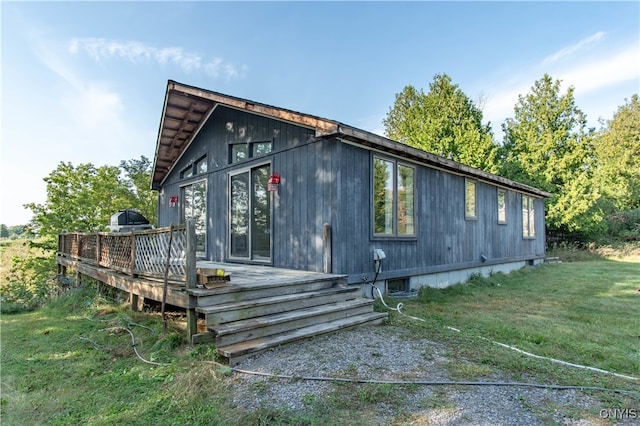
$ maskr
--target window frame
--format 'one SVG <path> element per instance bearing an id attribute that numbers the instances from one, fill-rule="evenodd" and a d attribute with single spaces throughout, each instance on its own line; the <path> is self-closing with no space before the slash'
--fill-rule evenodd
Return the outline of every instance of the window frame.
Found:
<path id="1" fill-rule="evenodd" d="M 507 225 L 507 190 L 502 188 L 497 188 L 497 223 L 501 225 Z M 501 204 L 501 194 L 502 196 L 502 207 Z"/>
<path id="2" fill-rule="evenodd" d="M 179 176 L 180 180 L 193 178 L 204 175 L 208 172 L 207 154 L 201 156 L 180 171 Z M 200 166 L 204 164 L 205 165 L 204 170 L 200 170 Z"/>
<path id="3" fill-rule="evenodd" d="M 536 239 L 535 224 L 535 198 L 528 195 L 522 194 L 522 202 L 521 206 L 522 210 L 522 219 L 523 239 Z"/>
<path id="4" fill-rule="evenodd" d="M 256 158 L 264 157 L 271 154 L 273 151 L 273 139 L 263 139 L 265 140 L 247 141 L 233 141 L 228 143 L 229 165 L 235 164 L 239 164 Z M 237 160 L 234 154 L 234 147 L 239 147 L 237 146 L 242 146 L 246 147 L 246 158 Z M 256 154 L 256 146 L 260 145 L 262 144 L 269 144 L 270 148 L 268 152 L 260 154 Z"/>
<path id="5" fill-rule="evenodd" d="M 464 206 L 465 220 L 474 221 L 478 219 L 477 210 L 477 181 L 473 179 L 465 178 L 464 183 Z M 473 212 L 469 211 L 469 203 L 468 196 L 469 198 L 468 188 L 473 184 Z"/>
<path id="6" fill-rule="evenodd" d="M 250 164 L 231 170 L 227 172 L 227 220 L 226 231 L 227 239 L 225 251 L 225 258 L 229 261 L 266 265 L 273 264 L 273 213 L 274 205 L 271 198 L 271 193 L 266 194 L 269 198 L 269 227 L 268 232 L 270 236 L 269 249 L 269 257 L 257 256 L 253 253 L 254 240 L 253 215 L 255 199 L 253 198 L 252 189 L 254 185 L 253 171 L 268 166 L 270 175 L 273 170 L 273 165 L 271 160 L 258 162 L 257 164 Z M 244 174 L 248 173 L 248 190 L 247 207 L 248 211 L 247 252 L 247 256 L 242 256 L 234 253 L 232 249 L 232 219 L 233 213 L 232 209 L 233 197 L 232 181 L 234 177 Z"/>
<path id="7" fill-rule="evenodd" d="M 371 226 L 370 230 L 372 239 L 415 239 L 417 236 L 417 217 L 416 213 L 417 199 L 416 183 L 417 167 L 408 163 L 389 157 L 376 154 L 372 154 L 371 158 L 371 211 L 370 215 L 371 219 Z M 375 167 L 377 159 L 378 160 L 391 165 L 391 182 L 393 192 L 390 199 L 391 205 L 391 232 L 382 233 L 376 231 L 376 196 Z M 399 206 L 401 202 L 406 202 L 406 199 L 402 201 L 399 196 L 399 171 L 401 167 L 412 170 L 412 190 L 411 201 L 412 205 L 406 209 L 412 212 L 410 221 L 411 233 L 400 233 L 399 212 Z M 388 185 L 385 179 L 385 187 Z"/>

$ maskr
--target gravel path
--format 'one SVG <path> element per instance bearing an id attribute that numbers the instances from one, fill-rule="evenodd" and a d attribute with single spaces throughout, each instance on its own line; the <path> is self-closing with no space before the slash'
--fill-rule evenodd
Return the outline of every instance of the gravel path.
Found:
<path id="1" fill-rule="evenodd" d="M 397 423 L 419 425 L 593 425 L 610 424 L 601 419 L 599 413 L 601 403 L 577 390 L 555 390 L 535 388 L 492 386 L 413 386 L 399 388 L 400 396 L 380 398 L 393 403 L 372 403 L 371 424 L 380 425 Z M 441 381 L 452 380 L 447 372 L 445 350 L 440 344 L 423 339 L 418 340 L 407 335 L 400 326 L 380 326 L 362 327 L 283 346 L 247 359 L 238 365 L 237 369 L 302 377 L 326 376 L 381 380 Z M 305 409 L 305 403 L 336 392 L 336 386 L 332 382 L 282 379 L 235 373 L 233 381 L 234 403 L 249 410 L 261 407 L 286 408 L 296 411 Z M 508 377 L 496 377 L 487 381 L 509 381 Z M 626 420 L 616 424 L 638 424 L 636 420 Z"/>

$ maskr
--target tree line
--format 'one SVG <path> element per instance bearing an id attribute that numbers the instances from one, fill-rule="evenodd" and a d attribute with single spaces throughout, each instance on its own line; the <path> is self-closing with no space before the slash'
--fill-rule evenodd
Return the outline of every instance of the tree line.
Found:
<path id="1" fill-rule="evenodd" d="M 386 136 L 397 141 L 549 192 L 553 196 L 546 201 L 546 222 L 549 231 L 566 235 L 575 240 L 591 241 L 606 238 L 640 239 L 640 103 L 638 94 L 633 94 L 599 130 L 588 128 L 586 115 L 576 105 L 573 86 L 562 92 L 560 81 L 546 75 L 534 83 L 529 92 L 519 97 L 512 114 L 502 125 L 503 139 L 498 142 L 489 123 L 484 124 L 481 106 L 475 104 L 447 74 L 436 74 L 427 91 L 407 85 L 398 93 L 383 122 Z M 89 163 L 76 166 L 64 161 L 44 179 L 47 185 L 47 200 L 41 204 L 31 203 L 25 206 L 35 213 L 29 229 L 41 236 L 53 237 L 62 231 L 86 231 L 104 230 L 112 214 L 125 207 L 137 209 L 153 223 L 157 222 L 157 194 L 150 190 L 151 162 L 143 156 L 139 159 L 120 162 L 119 167 L 109 166 L 96 167 Z"/>
<path id="2" fill-rule="evenodd" d="M 601 123 L 601 129 L 587 128 L 587 116 L 576 105 L 573 86 L 562 92 L 561 82 L 546 74 L 535 82 L 528 93 L 519 96 L 512 115 L 502 124 L 503 138 L 501 142 L 497 141 L 489 124 L 483 124 L 482 110 L 445 74 L 436 74 L 427 91 L 408 85 L 395 96 L 395 100 L 383 122 L 386 136 L 402 143 L 550 192 L 553 196 L 546 201 L 546 220 L 548 231 L 575 241 L 600 241 L 604 239 L 640 239 L 640 103 L 638 94 L 633 94 L 615 113 L 612 119 Z"/>

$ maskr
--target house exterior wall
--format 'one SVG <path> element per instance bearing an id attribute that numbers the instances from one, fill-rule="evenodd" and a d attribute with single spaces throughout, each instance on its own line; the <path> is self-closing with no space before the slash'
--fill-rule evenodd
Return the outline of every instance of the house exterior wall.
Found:
<path id="1" fill-rule="evenodd" d="M 402 163 L 414 166 L 416 171 L 415 182 L 416 237 L 377 237 L 372 234 L 372 177 L 373 153 L 357 146 L 341 143 L 336 151 L 336 180 L 341 183 L 336 189 L 337 209 L 333 222 L 333 261 L 334 271 L 351 275 L 349 282 L 361 282 L 363 274 L 372 280 L 374 271 L 373 250 L 378 247 L 386 253 L 379 279 L 402 278 L 446 271 L 467 269 L 542 258 L 545 252 L 544 211 L 544 199 L 535 198 L 535 239 L 523 238 L 522 219 L 522 193 L 506 189 L 507 224 L 498 224 L 497 186 L 476 180 L 477 220 L 465 220 L 465 177 L 415 163 L 383 153 L 376 153 L 376 156 L 392 158 Z M 481 261 L 481 255 L 485 255 L 486 261 Z"/>
<path id="2" fill-rule="evenodd" d="M 165 181 L 159 196 L 159 226 L 180 223 L 181 186 L 202 180 L 206 180 L 208 191 L 207 218 L 207 259 L 214 261 L 228 261 L 227 240 L 229 197 L 228 192 L 228 173 L 251 165 L 271 162 L 271 171 L 281 175 L 281 184 L 271 200 L 272 236 L 272 266 L 322 272 L 323 224 L 330 223 L 332 232 L 332 272 L 349 275 L 349 283 L 361 283 L 364 275 L 370 281 L 374 276 L 373 249 L 381 248 L 387 253 L 379 279 L 412 278 L 411 287 L 430 283 L 428 275 L 452 273 L 456 271 L 499 270 L 500 265 L 521 265 L 544 257 L 544 199 L 535 198 L 535 239 L 522 238 L 522 193 L 506 188 L 507 224 L 498 224 L 497 189 L 495 185 L 476 180 L 477 216 L 475 220 L 465 220 L 465 176 L 434 168 L 337 139 L 316 139 L 314 130 L 226 107 L 217 107 Z M 415 237 L 374 237 L 372 212 L 373 155 L 392 159 L 415 168 Z M 229 144 L 235 142 L 272 140 L 272 154 L 234 164 L 229 163 Z M 209 166 L 206 173 L 187 179 L 180 179 L 180 171 L 205 155 Z M 172 195 L 179 195 L 178 205 L 170 208 L 169 200 Z"/>

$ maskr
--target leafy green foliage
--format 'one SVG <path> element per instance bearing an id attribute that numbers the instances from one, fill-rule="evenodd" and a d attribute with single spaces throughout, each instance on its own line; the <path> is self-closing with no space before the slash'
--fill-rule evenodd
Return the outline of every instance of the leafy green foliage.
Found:
<path id="1" fill-rule="evenodd" d="M 608 236 L 614 240 L 629 241 L 640 241 L 640 207 L 632 210 L 625 210 L 612 213 L 606 217 Z"/>
<path id="2" fill-rule="evenodd" d="M 58 286 L 55 280 L 55 262 L 53 257 L 54 253 L 38 242 L 26 240 L 4 242 L 0 248 L 0 258 L 2 266 L 0 276 L 0 312 L 5 313 L 16 312 L 33 309 L 41 305 L 51 297 L 57 290 Z"/>
<path id="3" fill-rule="evenodd" d="M 594 152 L 597 159 L 597 170 L 595 174 L 597 179 L 601 183 L 603 195 L 616 211 L 632 210 L 640 208 L 640 97 L 635 93 L 624 105 L 620 107 L 614 116 L 600 132 L 594 142 Z"/>
<path id="4" fill-rule="evenodd" d="M 591 233 L 601 231 L 604 214 L 600 210 L 601 193 L 593 181 L 593 130 L 586 127 L 586 117 L 575 104 L 572 86 L 562 95 L 560 87 L 561 81 L 552 79 L 548 74 L 541 79 L 535 82 L 529 94 L 520 96 L 514 110 L 514 117 L 507 119 L 503 126 L 505 137 L 503 147 L 504 166 L 501 173 L 508 178 L 540 188 L 553 194 L 547 205 L 547 226 L 552 229 L 583 233 Z"/>
<path id="5" fill-rule="evenodd" d="M 498 146 L 494 141 L 490 126 L 482 124 L 482 112 L 446 74 L 436 74 L 429 86 L 429 92 L 425 94 L 422 89 L 418 90 L 411 85 L 405 86 L 401 93 L 396 94 L 395 102 L 383 121 L 386 135 L 390 138 L 414 147 L 490 172 L 498 172 Z"/>
<path id="6" fill-rule="evenodd" d="M 125 173 L 124 183 L 129 190 L 130 196 L 130 205 L 137 209 L 141 213 L 153 224 L 157 224 L 157 194 L 150 189 L 151 181 L 151 173 L 152 165 L 149 159 L 142 155 L 139 160 L 134 159 L 120 162 L 120 167 Z"/>
<path id="7" fill-rule="evenodd" d="M 37 241 L 23 241 L 23 250 L 15 250 L 18 245 L 12 246 L 11 254 L 2 253 L 3 264 L 0 291 L 3 312 L 29 310 L 40 305 L 59 289 L 55 278 L 55 251 L 57 234 L 64 231 L 75 231 L 86 232 L 106 229 L 112 214 L 123 208 L 134 208 L 140 211 L 153 223 L 157 217 L 156 195 L 150 188 L 151 163 L 143 156 L 138 160 L 123 161 L 119 167 L 106 166 L 96 167 L 91 164 L 81 164 L 77 166 L 63 162 L 43 180 L 47 183 L 47 198 L 44 204 L 31 203 L 27 205 L 34 213 L 33 222 L 30 227 L 21 226 L 8 228 L 3 226 L 3 235 L 13 238 L 20 236 L 31 236 L 32 227 L 42 237 Z"/>
<path id="8" fill-rule="evenodd" d="M 150 189 L 151 164 L 144 156 L 137 160 L 123 161 L 119 167 L 109 166 L 96 167 L 91 163 L 75 166 L 67 162 L 63 162 L 43 180 L 47 183 L 47 200 L 42 204 L 29 203 L 25 206 L 34 212 L 34 226 L 39 235 L 53 240 L 57 234 L 64 231 L 75 232 L 88 232 L 105 230 L 110 221 L 110 216 L 119 210 L 126 208 L 139 209 L 153 224 L 157 217 L 157 209 L 155 195 Z"/>

